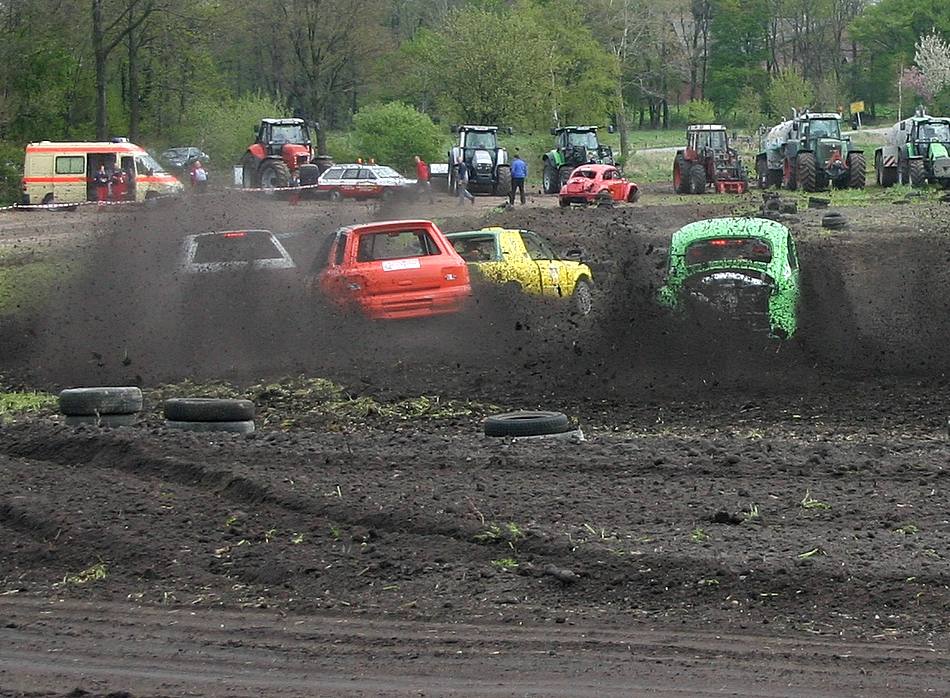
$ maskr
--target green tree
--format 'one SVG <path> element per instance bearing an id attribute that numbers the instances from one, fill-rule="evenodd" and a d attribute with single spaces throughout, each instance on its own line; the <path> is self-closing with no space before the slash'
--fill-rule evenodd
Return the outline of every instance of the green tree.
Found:
<path id="1" fill-rule="evenodd" d="M 689 124 L 711 123 L 715 118 L 715 111 L 713 103 L 707 100 L 695 99 L 689 101 L 686 106 L 687 110 L 687 119 Z"/>
<path id="2" fill-rule="evenodd" d="M 769 111 L 772 116 L 781 119 L 787 119 L 792 109 L 801 110 L 813 106 L 814 91 L 811 85 L 796 71 L 792 69 L 784 69 L 770 81 L 766 94 Z"/>
<path id="3" fill-rule="evenodd" d="M 706 97 L 714 102 L 720 115 L 732 114 L 737 104 L 739 95 L 744 87 L 749 86 L 758 89 L 764 89 L 767 77 L 765 67 L 767 55 L 766 31 L 769 19 L 767 0 L 715 0 L 713 8 L 712 30 L 713 44 L 710 54 L 710 69 Z"/>
<path id="4" fill-rule="evenodd" d="M 429 117 L 409 105 L 399 102 L 391 102 L 384 104 L 364 106 L 353 116 L 354 140 L 359 153 L 368 158 L 374 158 L 377 162 L 403 169 L 410 168 L 415 154 L 426 160 L 434 160 L 440 157 L 442 134 Z"/>

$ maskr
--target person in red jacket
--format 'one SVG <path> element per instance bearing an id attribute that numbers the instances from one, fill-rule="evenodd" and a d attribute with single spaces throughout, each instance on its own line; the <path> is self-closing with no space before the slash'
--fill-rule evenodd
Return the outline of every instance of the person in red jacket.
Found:
<path id="1" fill-rule="evenodd" d="M 420 191 L 424 190 L 428 194 L 428 199 L 430 204 L 434 203 L 434 198 L 432 193 L 429 168 L 427 164 L 417 155 L 415 159 L 417 186 Z"/>

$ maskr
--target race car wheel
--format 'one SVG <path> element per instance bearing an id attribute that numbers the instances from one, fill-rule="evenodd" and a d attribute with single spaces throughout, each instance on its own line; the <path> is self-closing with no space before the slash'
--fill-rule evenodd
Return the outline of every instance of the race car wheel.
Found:
<path id="1" fill-rule="evenodd" d="M 614 206 L 614 201 L 609 191 L 604 190 L 598 193 L 594 203 L 599 207 L 608 208 Z"/>
<path id="2" fill-rule="evenodd" d="M 341 201 L 343 197 L 341 193 L 337 190 L 334 190 L 329 193 L 329 200 L 335 202 Z"/>
<path id="3" fill-rule="evenodd" d="M 567 416 L 560 412 L 534 411 L 517 411 L 493 415 L 484 420 L 484 432 L 487 436 L 504 437 L 539 436 L 564 433 L 573 429 Z"/>
<path id="4" fill-rule="evenodd" d="M 141 411 L 143 406 L 143 399 L 141 390 L 136 387 L 91 387 L 62 390 L 59 397 L 59 410 L 63 415 L 74 416 L 129 415 Z"/>
<path id="5" fill-rule="evenodd" d="M 566 208 L 570 206 L 570 202 L 567 198 L 559 197 L 559 206 L 562 208 Z"/>
<path id="6" fill-rule="evenodd" d="M 164 402 L 163 411 L 165 418 L 173 421 L 196 422 L 211 422 L 215 421 L 228 422 L 253 420 L 255 412 L 255 406 L 252 401 L 243 399 L 193 398 L 172 398 Z"/>
<path id="7" fill-rule="evenodd" d="M 591 313 L 593 305 L 593 290 L 591 284 L 586 280 L 582 279 L 577 282 L 572 295 L 572 299 L 575 312 L 579 315 L 586 316 Z"/>

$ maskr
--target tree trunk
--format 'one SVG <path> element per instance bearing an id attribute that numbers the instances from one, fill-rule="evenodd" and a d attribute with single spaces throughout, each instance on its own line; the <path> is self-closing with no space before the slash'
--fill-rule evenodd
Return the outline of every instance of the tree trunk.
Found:
<path id="1" fill-rule="evenodd" d="M 132 142 L 137 142 L 139 137 L 140 117 L 141 112 L 140 107 L 138 59 L 138 53 L 139 45 L 134 28 L 132 26 L 132 17 L 131 12 L 128 19 L 129 25 L 127 40 L 128 52 L 128 93 L 129 115 L 129 131 L 128 136 Z"/>
<path id="2" fill-rule="evenodd" d="M 106 65 L 107 53 L 105 49 L 105 41 L 102 23 L 102 0 L 92 0 L 92 17 L 93 21 L 92 34 L 92 39 L 95 67 L 96 115 L 95 119 L 97 140 L 106 140 L 108 131 L 106 109 Z"/>
<path id="3" fill-rule="evenodd" d="M 626 118 L 626 110 L 623 98 L 622 87 L 618 86 L 617 105 L 617 110 L 615 115 L 616 127 L 619 132 L 620 146 L 620 160 L 625 165 L 628 161 L 629 140 L 628 138 Z"/>

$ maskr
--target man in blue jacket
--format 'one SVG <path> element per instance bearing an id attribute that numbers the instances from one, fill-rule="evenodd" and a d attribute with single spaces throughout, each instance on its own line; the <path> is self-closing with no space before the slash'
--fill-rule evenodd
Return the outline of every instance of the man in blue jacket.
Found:
<path id="1" fill-rule="evenodd" d="M 511 187 L 509 193 L 509 205 L 514 206 L 515 193 L 518 189 L 520 192 L 520 199 L 523 206 L 526 202 L 524 185 L 528 172 L 527 163 L 521 158 L 519 153 L 516 150 L 514 159 L 511 164 Z"/>

